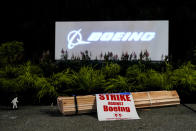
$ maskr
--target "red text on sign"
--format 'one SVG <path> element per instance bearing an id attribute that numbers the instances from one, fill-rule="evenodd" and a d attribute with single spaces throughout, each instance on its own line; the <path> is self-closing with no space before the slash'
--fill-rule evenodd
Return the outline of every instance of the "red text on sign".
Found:
<path id="1" fill-rule="evenodd" d="M 132 101 L 130 99 L 130 95 L 116 94 L 99 94 L 99 99 L 102 100 L 106 100 L 119 101 Z"/>
<path id="2" fill-rule="evenodd" d="M 109 112 L 107 111 L 112 112 L 114 111 L 115 112 L 130 112 L 130 107 L 124 107 L 116 106 L 116 107 L 104 105 L 103 107 L 104 111 L 105 112 Z"/>
<path id="3" fill-rule="evenodd" d="M 108 105 L 123 105 L 123 102 L 108 102 Z"/>

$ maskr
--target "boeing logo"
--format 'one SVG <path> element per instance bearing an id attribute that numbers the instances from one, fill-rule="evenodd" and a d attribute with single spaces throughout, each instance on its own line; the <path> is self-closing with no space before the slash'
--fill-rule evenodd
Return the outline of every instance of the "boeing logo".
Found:
<path id="1" fill-rule="evenodd" d="M 100 41 L 104 42 L 111 41 L 123 41 L 121 42 L 130 41 L 150 41 L 154 38 L 155 38 L 156 33 L 154 32 L 92 32 L 88 38 L 87 41 L 83 41 L 82 39 L 81 29 L 77 30 L 74 30 L 68 33 L 68 38 L 67 36 L 68 44 L 68 49 L 72 49 L 76 46 L 78 45 L 89 44 L 92 42 Z"/>
<path id="2" fill-rule="evenodd" d="M 70 32 L 69 32 L 67 40 L 68 40 L 68 49 L 71 49 L 75 47 L 73 46 L 84 44 L 88 44 L 91 42 L 87 42 L 82 40 L 82 36 L 80 32 L 82 30 L 80 29 L 78 30 L 74 30 Z M 76 39 L 76 42 L 73 41 Z"/>

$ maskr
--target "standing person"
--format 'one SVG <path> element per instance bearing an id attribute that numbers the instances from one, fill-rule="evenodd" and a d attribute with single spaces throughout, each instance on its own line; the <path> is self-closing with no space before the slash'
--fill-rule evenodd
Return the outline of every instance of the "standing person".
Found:
<path id="1" fill-rule="evenodd" d="M 16 96 L 12 101 L 11 103 L 13 104 L 13 109 L 17 109 L 18 107 L 17 108 L 17 103 L 20 102 L 16 99 L 18 98 Z"/>

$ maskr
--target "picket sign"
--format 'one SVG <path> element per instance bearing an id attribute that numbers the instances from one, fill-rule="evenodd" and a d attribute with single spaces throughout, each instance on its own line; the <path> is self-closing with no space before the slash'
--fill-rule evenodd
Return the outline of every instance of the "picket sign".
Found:
<path id="1" fill-rule="evenodd" d="M 98 120 L 100 121 L 117 120 L 123 120 L 136 119 L 140 119 L 136 111 L 134 101 L 132 96 L 131 93 L 111 93 L 109 94 L 96 94 L 97 108 Z"/>

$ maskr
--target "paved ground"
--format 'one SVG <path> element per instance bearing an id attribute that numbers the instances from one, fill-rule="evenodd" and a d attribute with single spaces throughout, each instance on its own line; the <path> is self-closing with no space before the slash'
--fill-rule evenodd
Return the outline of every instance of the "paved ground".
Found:
<path id="1" fill-rule="evenodd" d="M 24 106 L 19 108 L 19 110 L 12 110 L 9 108 L 4 106 L 0 106 L 0 131 L 130 131 L 134 130 L 136 131 L 140 130 L 151 131 L 149 130 L 158 131 L 171 131 L 169 130 L 176 131 L 174 130 L 181 131 L 196 131 L 196 104 L 185 104 L 187 105 L 182 105 L 167 107 L 144 109 L 137 110 L 139 115 L 141 119 L 139 120 L 128 120 L 100 122 L 98 121 L 96 113 L 90 114 L 70 116 L 62 116 L 58 111 L 56 107 L 44 106 Z"/>

